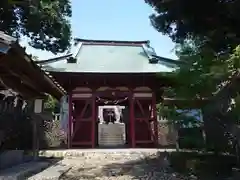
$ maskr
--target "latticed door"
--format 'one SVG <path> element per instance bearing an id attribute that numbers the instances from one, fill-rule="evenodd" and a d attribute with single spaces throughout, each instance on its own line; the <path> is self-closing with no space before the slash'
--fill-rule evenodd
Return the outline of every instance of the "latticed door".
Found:
<path id="1" fill-rule="evenodd" d="M 86 98 L 76 99 L 73 100 L 74 108 L 73 106 L 72 121 L 73 128 L 71 138 L 72 136 L 72 146 L 90 146 L 94 147 L 95 143 L 95 129 L 96 117 L 95 113 L 96 109 L 95 106 L 95 102 L 91 96 L 90 98 Z"/>
<path id="2" fill-rule="evenodd" d="M 150 147 L 154 145 L 157 138 L 156 135 L 154 123 L 156 123 L 156 120 L 154 110 L 155 110 L 154 105 L 155 105 L 153 100 L 152 97 L 134 97 L 133 101 L 134 109 L 133 107 L 134 113 L 134 122 L 135 140 L 136 146 L 145 147 Z"/>

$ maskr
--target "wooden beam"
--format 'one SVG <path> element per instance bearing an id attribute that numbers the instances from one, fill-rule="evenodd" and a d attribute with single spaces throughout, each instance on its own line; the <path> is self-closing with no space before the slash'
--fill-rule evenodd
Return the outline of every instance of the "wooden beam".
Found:
<path id="1" fill-rule="evenodd" d="M 31 80 L 30 78 L 25 75 L 22 74 L 21 76 L 17 73 L 12 71 L 12 70 L 9 69 L 9 71 L 8 69 L 9 73 L 17 78 L 19 78 L 21 82 L 27 86 L 28 86 L 35 91 L 40 93 L 44 93 L 45 92 L 41 89 L 40 88 L 42 87 L 38 87 L 34 86 L 33 80 L 35 79 L 33 79 Z"/>
<path id="2" fill-rule="evenodd" d="M 22 82 L 28 86 L 32 89 L 37 92 L 38 91 L 40 91 L 36 88 L 37 87 L 33 85 L 34 78 L 31 75 L 31 78 L 30 78 L 23 74 L 20 70 L 20 68 L 12 68 L 16 66 L 12 66 L 12 64 L 9 58 L 11 57 L 9 56 L 5 56 L 4 58 L 6 61 L 6 63 L 2 64 L 1 67 L 1 71 L 4 72 L 4 76 L 8 76 L 9 77 L 13 76 L 13 78 L 18 79 L 19 79 L 20 82 Z M 8 62 L 7 60 L 8 58 Z"/>
<path id="3" fill-rule="evenodd" d="M 200 108 L 207 104 L 207 103 L 211 101 L 208 99 L 201 99 L 203 100 L 197 99 L 183 99 L 167 98 L 163 98 L 163 104 L 166 105 L 173 106 L 177 106 L 179 108 Z"/>
<path id="4" fill-rule="evenodd" d="M 152 74 L 123 74 L 125 75 L 117 74 L 107 74 L 109 75 L 99 73 L 85 74 L 78 73 L 78 74 L 74 73 L 70 73 L 50 72 L 51 75 L 66 89 L 70 88 L 68 82 L 70 78 L 71 80 L 71 88 L 73 89 L 78 86 L 80 87 L 83 86 L 87 86 L 90 88 L 97 88 L 104 85 L 109 86 L 115 87 L 118 86 L 125 86 L 133 88 L 140 86 L 148 86 L 153 89 L 154 88 L 158 89 L 167 84 L 167 83 L 163 82 L 166 80 L 163 78 L 157 78 L 156 75 Z M 78 80 L 81 79 L 81 81 Z"/>
<path id="5" fill-rule="evenodd" d="M 64 95 L 64 92 L 53 82 L 51 78 L 46 75 L 44 71 L 31 60 L 26 54 L 22 54 L 17 48 L 14 48 L 9 54 L 9 59 L 10 59 L 8 63 L 9 63 L 8 67 L 15 71 L 15 70 L 19 69 L 20 76 L 23 75 L 30 77 L 34 80 L 29 82 L 38 89 L 41 89 L 41 91 L 44 91 L 58 98 L 59 98 Z"/>
<path id="6" fill-rule="evenodd" d="M 11 80 L 10 78 L 2 77 L 1 78 L 6 86 L 8 86 L 5 88 L 9 88 L 15 91 L 21 95 L 22 96 L 27 98 L 38 97 L 42 96 L 42 94 L 40 94 L 34 90 L 29 87 L 23 85 L 19 79 L 15 77 L 11 77 Z"/>

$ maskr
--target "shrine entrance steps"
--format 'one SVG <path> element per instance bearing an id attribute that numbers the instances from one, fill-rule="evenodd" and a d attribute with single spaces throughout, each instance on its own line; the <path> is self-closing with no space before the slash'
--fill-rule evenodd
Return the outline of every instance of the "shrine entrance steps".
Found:
<path id="1" fill-rule="evenodd" d="M 113 147 L 111 148 L 118 147 L 124 147 L 126 143 L 126 137 L 125 128 L 125 124 L 123 123 L 117 123 L 111 124 L 113 123 L 108 124 L 100 123 L 102 124 L 98 124 L 98 146 L 101 147 Z"/>

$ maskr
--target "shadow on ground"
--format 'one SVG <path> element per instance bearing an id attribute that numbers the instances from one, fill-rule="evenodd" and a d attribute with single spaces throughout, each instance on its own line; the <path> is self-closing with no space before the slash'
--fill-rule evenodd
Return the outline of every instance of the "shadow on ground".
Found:
<path id="1" fill-rule="evenodd" d="M 47 157 L 39 157 L 37 161 L 38 162 L 47 162 L 49 163 L 48 166 L 47 166 L 43 168 L 32 171 L 31 171 L 28 173 L 24 175 L 24 179 L 26 179 L 38 174 L 49 168 L 50 166 L 54 166 L 60 164 L 62 163 L 60 163 L 63 158 L 49 157 L 45 158 Z"/>
<path id="2" fill-rule="evenodd" d="M 129 179 L 148 179 L 150 178 L 158 180 L 164 179 L 175 180 L 187 179 L 188 180 L 194 179 L 207 180 L 223 180 L 231 176 L 231 170 L 236 164 L 235 160 L 236 160 L 234 156 L 208 154 L 183 152 L 173 152 L 169 153 L 160 153 L 156 155 L 141 159 L 133 161 L 127 161 L 124 163 L 118 163 L 106 164 L 101 167 L 97 166 L 93 164 L 91 167 L 85 168 L 84 167 L 78 168 L 69 173 L 64 174 L 60 179 L 68 180 L 89 179 L 115 179 L 113 178 L 126 180 Z"/>

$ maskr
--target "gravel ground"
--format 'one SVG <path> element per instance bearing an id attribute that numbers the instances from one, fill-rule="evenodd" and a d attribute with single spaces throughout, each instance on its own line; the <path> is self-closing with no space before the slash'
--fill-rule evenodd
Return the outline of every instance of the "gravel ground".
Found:
<path id="1" fill-rule="evenodd" d="M 168 154 L 166 151 L 152 150 L 147 149 L 135 150 L 127 149 L 121 150 L 114 149 L 110 150 L 69 150 L 65 152 L 60 153 L 59 157 L 64 158 L 56 164 L 51 168 L 46 169 L 45 173 L 39 173 L 37 180 L 44 180 L 54 179 L 63 180 L 127 180 L 193 180 L 230 180 L 230 178 L 210 177 L 206 177 L 199 178 L 192 176 L 185 176 L 177 173 L 173 171 L 170 167 L 169 161 L 167 160 Z M 59 175 L 57 178 L 53 177 L 54 172 Z M 58 151 L 56 152 L 51 152 L 56 155 L 52 157 L 57 157 Z M 239 178 L 235 179 L 239 180 Z M 63 169 L 65 170 L 58 170 Z"/>
<path id="2" fill-rule="evenodd" d="M 81 157 L 75 158 L 66 158 L 63 163 L 67 165 L 73 167 L 69 171 L 64 173 L 59 179 L 64 180 L 125 180 L 133 180 L 131 179 L 140 180 L 180 180 L 184 179 L 189 180 L 197 178 L 192 177 L 184 177 L 172 172 L 170 168 L 169 169 L 169 164 L 167 160 L 163 157 L 155 155 L 135 155 L 133 154 L 129 156 L 127 153 L 125 156 L 116 154 L 114 155 L 105 155 L 80 158 Z"/>

